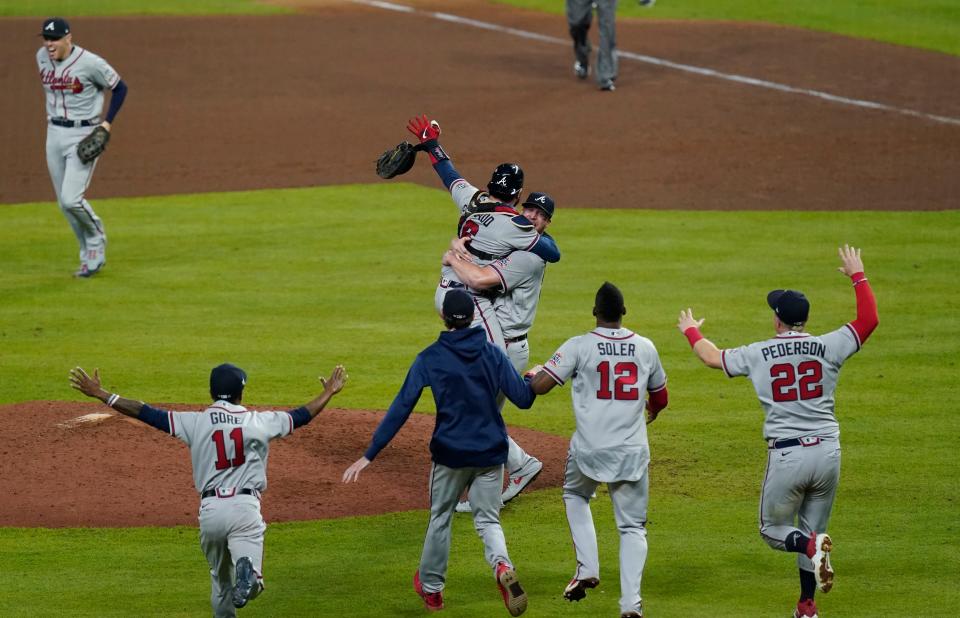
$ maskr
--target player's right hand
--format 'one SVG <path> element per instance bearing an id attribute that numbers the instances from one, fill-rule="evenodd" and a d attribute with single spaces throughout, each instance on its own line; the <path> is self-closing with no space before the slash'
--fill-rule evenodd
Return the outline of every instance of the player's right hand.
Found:
<path id="1" fill-rule="evenodd" d="M 342 365 L 337 365 L 333 371 L 329 379 L 320 378 L 321 383 L 323 386 L 325 391 L 329 391 L 331 395 L 338 393 L 343 387 L 348 378 L 344 368 Z"/>
<path id="2" fill-rule="evenodd" d="M 83 368 L 78 366 L 70 370 L 69 377 L 71 383 L 71 387 L 90 397 L 97 397 L 101 389 L 101 383 L 98 369 L 95 369 L 93 376 L 88 375 Z"/>
<path id="3" fill-rule="evenodd" d="M 838 249 L 839 256 L 843 264 L 838 270 L 847 276 L 851 276 L 857 273 L 864 272 L 864 266 L 860 256 L 860 249 L 855 248 L 845 244 L 844 246 Z"/>
<path id="4" fill-rule="evenodd" d="M 425 114 L 418 117 L 416 116 L 408 121 L 407 129 L 414 135 L 415 135 L 421 144 L 437 140 L 440 135 L 441 131 L 439 124 L 434 120 L 429 120 Z"/>

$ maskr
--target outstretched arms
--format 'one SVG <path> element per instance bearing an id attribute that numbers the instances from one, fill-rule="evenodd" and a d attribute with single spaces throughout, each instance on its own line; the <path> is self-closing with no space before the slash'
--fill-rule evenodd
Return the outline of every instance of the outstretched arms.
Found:
<path id="1" fill-rule="evenodd" d="M 856 333 L 861 345 L 865 342 L 875 329 L 879 322 L 876 299 L 864 273 L 864 268 L 859 249 L 845 245 L 837 251 L 843 265 L 837 268 L 843 274 L 850 277 L 855 290 L 857 309 L 857 318 L 849 324 Z"/>
<path id="2" fill-rule="evenodd" d="M 92 398 L 98 399 L 112 408 L 125 415 L 139 419 L 141 410 L 145 404 L 141 401 L 123 398 L 116 394 L 112 394 L 102 388 L 98 369 L 95 369 L 93 376 L 88 375 L 82 367 L 74 367 L 70 372 L 69 376 L 71 387 Z"/>
<path id="3" fill-rule="evenodd" d="M 699 329 L 705 319 L 695 320 L 691 308 L 681 311 L 678 320 L 678 328 L 687 338 L 694 352 L 703 363 L 709 367 L 717 369 L 722 369 L 721 350 L 713 342 L 703 337 Z"/>
<path id="4" fill-rule="evenodd" d="M 450 189 L 452 184 L 462 176 L 454 169 L 448 156 L 438 142 L 441 130 L 437 121 L 428 119 L 426 114 L 410 119 L 407 126 L 408 131 L 417 137 L 421 148 L 427 153 L 435 170 L 446 188 Z"/>

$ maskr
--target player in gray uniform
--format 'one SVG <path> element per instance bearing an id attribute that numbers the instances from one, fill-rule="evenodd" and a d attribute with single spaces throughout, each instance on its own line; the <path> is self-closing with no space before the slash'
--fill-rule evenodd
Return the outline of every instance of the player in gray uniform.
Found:
<path id="1" fill-rule="evenodd" d="M 576 421 L 576 430 L 571 440 L 564 480 L 563 497 L 577 561 L 575 574 L 562 593 L 567 600 L 578 601 L 586 596 L 586 590 L 598 586 L 600 573 L 597 539 L 589 503 L 600 482 L 607 483 L 620 536 L 621 617 L 642 618 L 641 580 L 647 553 L 646 529 L 648 498 L 648 467 L 650 459 L 646 427 L 668 403 L 666 376 L 653 342 L 622 327 L 622 317 L 626 312 L 621 291 L 606 281 L 597 292 L 593 311 L 597 327 L 584 335 L 571 338 L 541 367 L 537 367 L 531 385 L 536 394 L 543 394 L 573 378 L 572 400 Z"/>
<path id="2" fill-rule="evenodd" d="M 126 95 L 127 87 L 115 70 L 103 58 L 73 43 L 69 24 L 64 19 L 55 17 L 44 21 L 41 32 L 45 44 L 35 53 L 45 97 L 48 122 L 46 149 L 47 165 L 60 208 L 76 235 L 80 248 L 80 266 L 74 276 L 91 277 L 105 265 L 106 236 L 102 222 L 84 196 L 92 177 L 96 162 L 83 163 L 77 156 L 77 144 L 99 125 L 109 131 Z M 104 99 L 104 89 L 112 92 L 109 109 L 104 120 L 100 120 Z"/>
<path id="3" fill-rule="evenodd" d="M 436 172 L 450 193 L 459 215 L 455 245 L 459 250 L 469 252 L 478 265 L 487 264 L 516 250 L 530 251 L 551 264 L 560 260 L 560 252 L 552 237 L 544 232 L 547 224 L 535 222 L 518 213 L 516 209 L 523 191 L 524 173 L 518 164 L 502 163 L 493 171 L 485 193 L 465 180 L 453 167 L 449 157 L 438 142 L 441 131 L 439 124 L 423 115 L 410 120 L 407 128 L 422 144 Z M 542 463 L 525 452 L 514 440 L 509 438 L 508 489 L 506 500 L 512 499 L 533 480 L 542 468 Z M 475 313 L 473 326 L 482 325 L 489 341 L 501 348 L 506 348 L 500 324 L 490 296 L 474 292 Z M 440 280 L 435 292 L 435 308 L 440 315 L 442 302 L 449 289 L 465 288 L 450 265 L 443 265 Z M 462 503 L 458 508 L 462 512 L 469 510 L 468 505 Z M 540 212 L 535 208 L 530 212 Z"/>
<path id="4" fill-rule="evenodd" d="M 471 256 L 458 254 L 451 250 L 444 257 L 444 263 L 453 268 L 458 278 L 472 290 L 483 294 L 496 293 L 493 303 L 496 318 L 504 335 L 505 351 L 518 372 L 523 373 L 528 366 L 530 352 L 527 337 L 536 315 L 546 264 L 542 258 L 529 252 L 517 251 L 483 266 L 476 264 Z M 539 460 L 530 456 L 513 443 L 508 460 L 509 478 L 501 499 L 506 503 L 513 499 L 531 483 L 541 472 L 543 465 Z M 544 233 L 551 222 L 555 207 L 554 201 L 545 193 L 535 192 L 522 204 L 524 216 L 534 224 L 539 233 Z M 471 512 L 469 501 L 463 501 L 456 506 L 457 512 Z"/>
<path id="5" fill-rule="evenodd" d="M 215 617 L 232 617 L 263 589 L 262 565 L 265 524 L 260 511 L 261 494 L 267 489 L 266 472 L 270 441 L 293 433 L 294 429 L 310 422 L 342 388 L 347 378 L 342 366 L 337 366 L 328 380 L 320 379 L 324 389 L 320 395 L 300 408 L 287 412 L 252 412 L 240 405 L 246 378 L 244 371 L 230 364 L 222 364 L 213 369 L 210 376 L 210 393 L 214 403 L 203 412 L 179 412 L 160 410 L 139 401 L 122 398 L 103 389 L 97 370 L 91 378 L 80 366 L 70 371 L 70 379 L 72 387 L 128 416 L 136 418 L 181 440 L 189 446 L 195 487 L 201 497 L 199 513 L 200 543 L 210 568 L 211 586 L 211 603 Z"/>
<path id="6" fill-rule="evenodd" d="M 768 449 L 767 467 L 760 500 L 760 535 L 773 549 L 797 553 L 801 593 L 794 615 L 798 618 L 811 618 L 818 615 L 814 597 L 817 589 L 827 593 L 832 587 L 835 575 L 829 558 L 834 543 L 826 532 L 839 479 L 841 455 L 839 426 L 834 411 L 834 396 L 840 368 L 847 359 L 859 350 L 878 324 L 876 301 L 864 272 L 859 250 L 846 246 L 838 250 L 842 264 L 838 270 L 851 278 L 856 293 L 857 319 L 825 335 L 815 336 L 804 332 L 810 305 L 803 293 L 792 290 L 774 290 L 766 300 L 773 311 L 774 338 L 744 346 L 721 350 L 698 331 L 704 319 L 695 320 L 690 309 L 680 312 L 678 327 L 688 339 L 695 353 L 707 366 L 723 370 L 729 377 L 746 376 L 750 378 L 765 413 L 763 430 Z"/>

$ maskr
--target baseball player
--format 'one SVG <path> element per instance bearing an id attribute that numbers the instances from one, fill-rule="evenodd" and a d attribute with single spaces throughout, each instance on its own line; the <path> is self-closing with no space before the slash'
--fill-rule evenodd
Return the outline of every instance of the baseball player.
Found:
<path id="1" fill-rule="evenodd" d="M 423 115 L 410 120 L 407 128 L 424 146 L 439 177 L 450 192 L 460 217 L 457 229 L 458 247 L 466 250 L 482 265 L 504 256 L 515 250 L 528 251 L 551 263 L 559 261 L 560 252 L 553 238 L 544 232 L 546 226 L 539 226 L 516 211 L 522 194 L 524 178 L 523 172 L 519 165 L 512 163 L 502 163 L 494 170 L 485 192 L 478 189 L 460 176 L 438 141 L 441 131 L 439 124 Z M 518 488 L 515 494 L 506 496 L 511 499 L 531 482 L 542 468 L 542 462 L 528 454 L 511 437 L 508 463 L 508 486 Z M 491 299 L 484 294 L 474 294 L 475 310 L 475 325 L 483 325 L 489 341 L 502 348 L 507 347 Z M 460 289 L 464 287 L 452 267 L 444 265 L 435 294 L 435 307 L 440 313 L 442 300 L 449 289 Z M 460 505 L 461 510 L 467 509 L 466 505 Z"/>
<path id="2" fill-rule="evenodd" d="M 127 94 L 127 86 L 112 66 L 99 56 L 73 43 L 70 26 L 64 18 L 54 17 L 43 21 L 41 33 L 45 44 L 37 51 L 36 59 L 45 96 L 48 121 L 46 148 L 47 165 L 60 208 L 70 224 L 80 244 L 80 266 L 74 276 L 87 278 L 95 274 L 105 265 L 106 236 L 102 222 L 84 196 L 92 178 L 96 160 L 85 163 L 77 155 L 77 145 L 98 126 L 109 132 Z M 104 120 L 100 120 L 104 99 L 104 90 L 111 90 L 110 105 Z"/>
<path id="3" fill-rule="evenodd" d="M 436 423 L 430 444 L 432 462 L 429 491 L 431 511 L 419 567 L 413 578 L 414 589 L 429 610 L 441 610 L 450 547 L 452 517 L 458 497 L 470 485 L 475 527 L 483 543 L 485 558 L 491 566 L 505 605 L 512 616 L 519 616 L 527 608 L 527 598 L 509 558 L 499 518 L 503 472 L 508 450 L 506 428 L 497 403 L 498 393 L 502 391 L 517 406 L 524 409 L 531 407 L 535 397 L 528 384 L 514 369 L 504 352 L 489 343 L 481 327 L 472 327 L 475 305 L 472 296 L 462 289 L 447 292 L 442 305 L 442 315 L 447 331 L 416 357 L 398 394 L 375 431 L 370 445 L 363 456 L 344 471 L 344 483 L 357 481 L 361 472 L 393 438 L 408 418 L 425 388 L 430 386 L 436 407 Z"/>
<path id="4" fill-rule="evenodd" d="M 586 590 L 599 585 L 599 561 L 596 534 L 589 503 L 600 482 L 607 483 L 620 536 L 621 618 L 642 618 L 641 580 L 647 553 L 646 529 L 648 498 L 648 466 L 650 459 L 646 427 L 668 403 L 667 380 L 656 349 L 651 341 L 622 327 L 622 316 L 626 314 L 622 293 L 611 283 L 605 281 L 596 294 L 593 314 L 596 318 L 596 328 L 584 335 L 571 338 L 541 367 L 536 367 L 531 385 L 535 393 L 543 394 L 573 378 L 572 398 L 577 428 L 571 440 L 564 480 L 563 497 L 577 561 L 575 573 L 562 594 L 568 601 L 578 601 L 586 597 Z"/>
<path id="5" fill-rule="evenodd" d="M 830 562 L 832 539 L 826 532 L 839 478 L 841 455 L 838 424 L 834 411 L 834 395 L 841 365 L 863 345 L 878 324 L 876 300 L 865 275 L 859 249 L 845 246 L 838 251 L 842 264 L 838 270 L 851 278 L 856 296 L 856 319 L 825 335 L 815 336 L 804 332 L 810 305 L 803 293 L 792 290 L 774 290 L 767 295 L 767 303 L 773 311 L 774 337 L 742 347 L 722 350 L 701 335 L 699 328 L 704 320 L 695 320 L 690 309 L 680 312 L 678 328 L 684 333 L 697 356 L 709 367 L 723 370 L 729 377 L 746 376 L 750 378 L 765 413 L 763 430 L 768 449 L 767 466 L 760 501 L 760 535 L 773 549 L 797 553 L 801 594 L 794 613 L 795 618 L 811 618 L 818 615 L 814 599 L 816 589 L 827 593 L 833 586 L 834 572 Z"/>
<path id="6" fill-rule="evenodd" d="M 72 387 L 126 415 L 140 420 L 183 441 L 189 446 L 195 486 L 201 498 L 199 512 L 200 544 L 210 567 L 211 587 L 211 603 L 215 617 L 235 617 L 235 608 L 242 608 L 263 590 L 263 542 L 266 526 L 260 511 L 260 499 L 267 486 L 266 472 L 270 441 L 293 433 L 294 429 L 310 422 L 344 386 L 347 376 L 342 366 L 336 366 L 329 379 L 320 378 L 324 391 L 309 403 L 288 412 L 251 412 L 240 405 L 247 374 L 235 365 L 223 364 L 213 368 L 210 377 L 210 394 L 214 403 L 203 412 L 178 412 L 156 409 L 140 401 L 123 398 L 102 388 L 98 370 L 91 377 L 80 366 L 70 371 L 70 379 Z"/>
<path id="7" fill-rule="evenodd" d="M 465 283 L 471 290 L 481 294 L 496 293 L 493 303 L 496 317 L 504 334 L 505 351 L 518 372 L 523 373 L 527 368 L 530 354 L 527 336 L 536 314 L 546 264 L 542 258 L 529 252 L 517 251 L 482 267 L 475 264 L 471 258 L 451 251 L 444 256 L 444 262 L 452 267 L 459 280 Z M 509 479 L 501 500 L 506 504 L 532 483 L 542 470 L 543 463 L 511 445 L 511 455 L 508 459 Z M 544 233 L 551 221 L 555 208 L 554 200 L 544 193 L 533 192 L 523 204 L 523 215 L 534 224 L 539 233 Z M 456 512 L 471 512 L 469 500 L 457 504 Z"/>

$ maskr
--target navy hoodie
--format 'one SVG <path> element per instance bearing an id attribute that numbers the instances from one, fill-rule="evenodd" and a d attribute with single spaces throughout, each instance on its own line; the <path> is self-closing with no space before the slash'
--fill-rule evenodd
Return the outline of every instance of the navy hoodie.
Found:
<path id="1" fill-rule="evenodd" d="M 436 421 L 430 445 L 433 461 L 450 468 L 495 466 L 506 462 L 508 447 L 506 427 L 497 405 L 497 395 L 502 390 L 508 399 L 521 409 L 530 409 L 536 396 L 525 379 L 521 378 L 504 352 L 488 342 L 481 326 L 440 333 L 437 341 L 422 351 L 415 359 L 398 394 L 375 431 L 365 457 L 371 461 L 393 438 L 408 418 L 426 386 L 431 388 L 436 406 Z"/>

